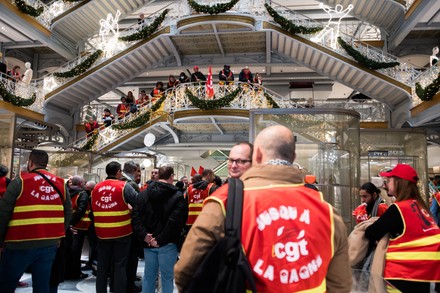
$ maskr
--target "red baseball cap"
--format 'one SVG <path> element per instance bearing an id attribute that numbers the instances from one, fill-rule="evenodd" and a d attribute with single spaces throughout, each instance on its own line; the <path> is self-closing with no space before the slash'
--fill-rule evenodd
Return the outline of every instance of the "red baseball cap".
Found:
<path id="1" fill-rule="evenodd" d="M 411 166 L 404 164 L 397 164 L 395 168 L 388 172 L 382 172 L 381 171 L 380 176 L 385 177 L 396 177 L 415 183 L 417 183 L 418 177 L 416 171 Z"/>
<path id="2" fill-rule="evenodd" d="M 198 66 L 194 66 L 194 69 L 199 69 L 199 67 Z"/>

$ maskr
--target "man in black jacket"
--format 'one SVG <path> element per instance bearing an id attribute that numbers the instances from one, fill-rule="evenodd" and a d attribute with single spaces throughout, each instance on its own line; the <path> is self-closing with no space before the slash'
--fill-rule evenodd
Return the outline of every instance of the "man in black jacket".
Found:
<path id="1" fill-rule="evenodd" d="M 145 265 L 143 282 L 142 286 L 146 293 L 155 291 L 157 273 L 159 268 L 161 277 L 163 293 L 173 293 L 173 278 L 174 280 L 173 268 L 178 256 L 177 244 L 180 240 L 181 232 L 186 222 L 188 214 L 188 208 L 185 200 L 181 192 L 177 187 L 173 185 L 174 175 L 174 169 L 168 166 L 159 168 L 159 180 L 149 184 L 147 189 L 141 192 L 138 196 L 138 206 L 133 211 L 132 219 L 134 229 L 144 244 L 144 249 Z"/>

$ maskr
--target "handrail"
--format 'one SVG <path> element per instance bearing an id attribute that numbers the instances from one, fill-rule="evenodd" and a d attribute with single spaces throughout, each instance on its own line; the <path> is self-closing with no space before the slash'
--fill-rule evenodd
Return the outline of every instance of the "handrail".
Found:
<path id="1" fill-rule="evenodd" d="M 340 32 L 339 34 L 345 42 L 368 58 L 378 62 L 399 62 L 399 58 L 365 43 L 360 40 Z M 415 79 L 420 73 L 413 64 L 405 63 L 395 67 L 386 69 L 379 69 L 377 71 L 387 76 L 404 84 L 413 84 Z M 309 27 L 315 26 L 318 24 L 322 26 L 322 24 L 312 19 L 307 18 L 306 22 L 302 21 L 303 18 L 297 18 L 298 13 L 284 6 L 280 5 L 275 2 L 272 2 L 272 8 L 276 10 L 280 7 L 284 10 L 279 13 L 284 15 L 282 16 L 293 22 L 301 22 L 301 25 Z M 301 36 L 317 44 L 321 45 L 346 57 L 355 60 L 340 46 L 332 46 L 333 39 L 326 38 L 325 34 L 320 40 L 317 35 L 309 34 L 311 35 L 302 34 Z M 269 21 L 277 25 L 278 25 L 274 20 Z M 273 7 L 273 4 L 280 6 Z"/>
<path id="2" fill-rule="evenodd" d="M 359 112 L 361 116 L 361 121 L 379 121 L 384 122 L 386 118 L 385 107 L 382 103 L 371 101 L 358 102 L 343 100 L 345 101 L 319 101 L 311 102 L 304 99 L 298 100 L 292 100 L 275 93 L 261 86 L 254 86 L 239 82 L 227 85 L 215 84 L 214 87 L 216 99 L 220 99 L 233 92 L 238 88 L 241 90 L 232 102 L 225 109 L 247 109 L 270 108 L 271 104 L 267 99 L 266 94 L 269 94 L 272 100 L 281 108 L 330 107 L 328 106 L 355 110 Z M 205 96 L 205 86 L 199 83 L 185 83 L 165 91 L 166 98 L 160 108 L 155 112 L 151 112 L 152 107 L 151 98 L 148 103 L 138 106 L 138 112 L 132 113 L 121 119 L 116 119 L 110 127 L 101 127 L 99 131 L 96 144 L 92 149 L 94 152 L 137 130 L 139 128 L 133 128 L 122 130 L 116 129 L 113 126 L 131 122 L 143 115 L 149 113 L 150 117 L 150 122 L 158 117 L 166 116 L 173 120 L 174 113 L 187 110 L 196 109 L 192 104 L 186 94 L 187 89 L 196 97 L 203 100 L 212 100 Z M 68 146 L 81 149 L 89 142 L 90 138 L 83 136 Z"/>
<path id="3" fill-rule="evenodd" d="M 0 82 L 8 93 L 15 96 L 19 97 L 23 99 L 31 99 L 34 94 L 36 95 L 36 100 L 32 105 L 22 107 L 39 113 L 44 113 L 43 109 L 44 99 L 44 95 L 41 89 L 41 87 L 36 84 L 34 79 L 30 84 L 26 84 L 18 80 L 15 80 L 11 77 L 6 75 L 0 74 Z M 3 99 L 0 94 L 0 98 Z"/>
<path id="4" fill-rule="evenodd" d="M 434 65 L 423 72 L 418 76 L 416 78 L 413 83 L 419 83 L 422 87 L 426 87 L 431 84 L 434 80 L 438 78 L 438 76 L 440 73 L 440 66 L 438 66 Z M 412 90 L 412 107 L 414 107 L 424 102 L 421 100 L 419 96 L 416 94 L 415 87 L 413 87 Z"/>

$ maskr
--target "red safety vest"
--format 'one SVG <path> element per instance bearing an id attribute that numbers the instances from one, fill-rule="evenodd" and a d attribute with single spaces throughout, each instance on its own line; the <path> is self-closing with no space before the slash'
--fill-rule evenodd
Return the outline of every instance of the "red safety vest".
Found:
<path id="1" fill-rule="evenodd" d="M 241 241 L 253 272 L 258 292 L 326 292 L 326 277 L 329 264 L 334 253 L 334 228 L 333 209 L 329 204 L 323 201 L 319 192 L 301 185 L 280 185 L 245 189 L 244 193 L 243 214 Z M 219 202 L 225 211 L 227 196 L 227 184 L 218 190 L 211 196 L 207 198 L 205 202 L 213 200 Z"/>
<path id="2" fill-rule="evenodd" d="M 129 208 L 127 203 L 126 203 L 123 195 L 126 182 L 114 179 L 108 179 L 96 185 L 92 192 L 92 208 L 94 216 L 94 222 L 97 236 L 101 239 L 105 239 L 120 238 L 132 234 L 131 217 Z"/>
<path id="3" fill-rule="evenodd" d="M 4 177 L 0 177 L 0 197 L 1 199 L 6 191 L 6 183 L 7 181 L 5 175 Z"/>
<path id="4" fill-rule="evenodd" d="M 438 193 L 435 193 L 434 198 L 437 202 L 440 207 L 440 192 L 436 192 Z"/>
<path id="5" fill-rule="evenodd" d="M 42 173 L 59 189 L 62 194 L 58 194 L 50 184 L 41 176 L 35 173 L 22 173 L 19 175 L 22 181 L 22 190 L 16 201 L 11 220 L 9 222 L 5 242 L 18 242 L 34 240 L 41 240 L 61 238 L 65 236 L 64 217 L 64 210 L 63 203 L 65 199 L 65 189 L 64 180 L 44 170 L 38 170 Z"/>
<path id="6" fill-rule="evenodd" d="M 365 204 L 360 204 L 352 213 L 352 214 L 355 218 L 357 223 L 360 223 L 367 220 L 371 218 L 371 213 L 370 216 L 367 212 L 367 205 Z M 380 203 L 378 207 L 377 213 L 377 217 L 380 217 L 388 208 L 388 206 L 386 204 L 382 203 Z"/>
<path id="7" fill-rule="evenodd" d="M 386 255 L 384 278 L 390 280 L 422 281 L 425 282 L 440 282 L 440 230 L 433 219 L 427 211 L 421 208 L 416 200 L 405 200 L 395 203 L 402 217 L 404 225 L 403 233 L 397 237 L 390 240 Z"/>
<path id="8" fill-rule="evenodd" d="M 192 184 L 188 188 L 188 214 L 187 225 L 193 225 L 196 219 L 201 212 L 203 205 L 203 201 L 211 194 L 209 194 L 211 187 L 215 184 L 213 183 L 209 183 L 207 187 L 203 190 L 194 188 Z"/>
<path id="9" fill-rule="evenodd" d="M 83 216 L 80 220 L 74 227 L 75 228 L 79 230 L 88 230 L 89 227 L 91 223 L 91 221 L 89 217 L 90 210 L 90 206 L 88 202 L 85 214 Z M 82 193 L 80 192 L 71 199 L 72 203 L 72 207 L 73 211 L 76 211 L 78 208 L 78 203 L 77 203 L 79 196 Z"/>

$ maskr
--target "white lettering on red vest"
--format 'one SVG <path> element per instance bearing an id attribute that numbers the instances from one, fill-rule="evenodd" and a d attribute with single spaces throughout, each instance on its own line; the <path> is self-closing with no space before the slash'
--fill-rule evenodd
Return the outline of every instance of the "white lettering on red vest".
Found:
<path id="1" fill-rule="evenodd" d="M 296 220 L 298 217 L 298 212 L 297 207 L 287 206 L 281 206 L 278 208 L 271 207 L 261 213 L 257 216 L 256 221 L 259 230 L 262 231 L 268 226 L 269 226 L 274 222 L 280 219 L 289 220 Z M 306 208 L 300 215 L 299 221 L 310 225 L 310 211 Z"/>

